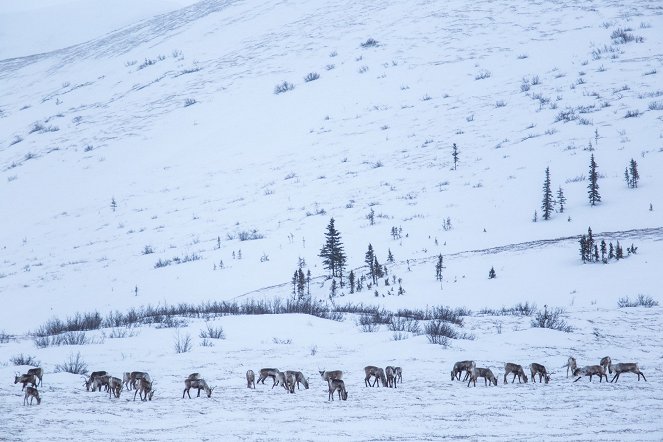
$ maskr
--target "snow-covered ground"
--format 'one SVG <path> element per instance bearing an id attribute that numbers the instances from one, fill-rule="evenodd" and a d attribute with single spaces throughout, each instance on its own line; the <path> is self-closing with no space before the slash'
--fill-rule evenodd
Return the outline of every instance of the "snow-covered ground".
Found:
<path id="1" fill-rule="evenodd" d="M 663 253 L 663 152 L 662 11 L 657 2 L 462 2 L 332 1 L 166 1 L 126 2 L 53 0 L 14 2 L 0 6 L 0 300 L 0 378 L 0 424 L 9 440 L 70 438 L 163 440 L 202 439 L 412 440 L 447 437 L 483 439 L 661 440 L 661 307 L 617 308 L 618 299 L 642 295 L 661 302 L 659 275 Z M 392 311 L 443 305 L 472 309 L 460 331 L 475 339 L 453 339 L 448 347 L 429 344 L 424 334 L 397 341 L 384 324 L 374 333 L 362 331 L 357 314 L 346 314 L 341 322 L 304 315 L 229 316 L 209 319 L 227 335 L 212 346 L 200 346 L 204 320 L 188 318 L 179 328 L 134 327 L 123 338 L 111 338 L 109 329 L 86 332 L 94 345 L 36 347 L 30 334 L 50 320 L 98 311 L 102 316 L 139 307 L 292 297 L 292 275 L 301 263 L 311 274 L 312 298 L 327 303 L 331 285 L 319 255 L 331 216 L 341 234 L 350 270 L 365 275 L 364 257 L 370 242 L 391 280 L 353 294 L 343 286 L 333 303 L 376 305 Z M 151 403 L 134 403 L 128 391 L 118 400 L 85 391 L 79 376 L 54 372 L 56 367 L 78 351 L 91 370 L 148 370 L 158 385 Z M 552 383 L 469 388 L 448 378 L 454 361 L 471 358 L 502 376 L 504 362 L 541 362 L 554 372 Z M 563 366 L 571 354 L 584 366 L 609 354 L 615 362 L 639 361 L 648 383 L 629 374 L 610 385 L 568 380 Z M 301 370 L 311 377 L 311 389 L 292 395 L 262 384 L 254 391 L 245 388 L 244 372 L 270 366 Z M 46 371 L 41 407 L 21 407 L 22 393 L 11 381 L 18 368 L 9 361 L 20 353 L 39 359 Z M 562 309 L 573 333 L 531 327 L 531 316 L 489 316 L 479 312 L 527 302 Z M 637 254 L 606 264 L 581 264 L 577 238 L 591 227 L 596 238 L 637 248 Z M 405 381 L 394 390 L 363 387 L 364 365 L 402 365 Z M 344 369 L 349 401 L 329 403 L 317 369 Z M 182 378 L 198 370 L 217 388 L 211 399 L 181 400 Z M 550 167 L 553 193 L 561 186 L 568 201 L 545 222 L 540 216 L 545 167 Z M 599 163 L 601 203 L 591 208 L 587 196 L 590 155 Z M 633 158 L 641 175 L 637 190 L 626 187 L 623 172 Z M 193 337 L 193 350 L 179 355 L 174 352 L 175 332 Z M 434 278 L 438 255 L 444 255 L 443 282 Z M 275 87 L 286 81 L 295 88 L 276 95 Z M 461 154 L 456 168 L 451 157 L 454 142 Z"/>

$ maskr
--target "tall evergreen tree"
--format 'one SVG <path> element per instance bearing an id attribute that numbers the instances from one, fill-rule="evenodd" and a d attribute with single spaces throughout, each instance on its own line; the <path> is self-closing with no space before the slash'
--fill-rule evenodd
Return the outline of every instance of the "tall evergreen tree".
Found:
<path id="1" fill-rule="evenodd" d="M 310 290 L 311 274 L 310 270 L 311 269 L 307 270 L 306 278 L 307 292 L 307 296 L 311 296 Z"/>
<path id="2" fill-rule="evenodd" d="M 350 286 L 350 292 L 351 294 L 355 292 L 355 275 L 353 270 L 351 270 L 348 277 L 349 282 Z"/>
<path id="3" fill-rule="evenodd" d="M 306 290 L 306 278 L 304 273 L 302 269 L 300 267 L 297 273 L 297 291 L 298 299 L 303 301 Z"/>
<path id="4" fill-rule="evenodd" d="M 633 188 L 637 188 L 638 182 L 640 177 L 638 171 L 637 166 L 637 162 L 633 159 L 631 159 L 629 164 L 629 168 L 628 169 L 630 173 L 630 187 Z"/>
<path id="5" fill-rule="evenodd" d="M 593 233 L 592 232 L 591 227 L 589 227 L 588 230 L 587 238 L 586 243 L 586 253 L 587 261 L 593 262 L 593 253 L 595 244 L 594 243 Z"/>
<path id="6" fill-rule="evenodd" d="M 331 277 L 340 277 L 342 281 L 343 270 L 346 264 L 346 257 L 341 239 L 340 233 L 336 229 L 334 225 L 334 218 L 331 218 L 325 234 L 325 243 L 321 249 L 319 256 L 323 259 L 323 265 L 330 273 Z"/>
<path id="7" fill-rule="evenodd" d="M 387 262 L 392 263 L 394 262 L 394 258 L 392 253 L 390 249 L 388 249 L 388 251 Z"/>
<path id="8" fill-rule="evenodd" d="M 549 167 L 547 167 L 545 171 L 545 179 L 543 187 L 543 198 L 541 207 L 542 211 L 542 216 L 544 220 L 549 220 L 553 209 L 553 197 L 551 189 L 551 184 Z"/>
<path id="9" fill-rule="evenodd" d="M 560 186 L 557 192 L 557 203 L 558 201 L 560 207 L 559 210 L 560 213 L 563 213 L 565 207 L 566 199 L 564 195 L 562 187 Z"/>
<path id="10" fill-rule="evenodd" d="M 454 164 L 454 170 L 458 169 L 457 168 L 457 164 L 459 159 L 459 152 L 456 143 L 453 143 L 452 150 L 452 156 Z"/>
<path id="11" fill-rule="evenodd" d="M 593 153 L 591 155 L 590 162 L 589 175 L 589 179 L 588 192 L 589 202 L 591 206 L 595 206 L 597 204 L 601 201 L 601 197 L 598 191 L 599 187 L 598 182 L 598 174 L 597 169 L 598 167 L 595 161 Z"/>
<path id="12" fill-rule="evenodd" d="M 365 262 L 369 269 L 369 274 L 373 283 L 375 283 L 377 278 L 376 276 L 375 261 L 375 254 L 372 245 L 369 243 L 367 252 L 365 254 Z"/>
<path id="13" fill-rule="evenodd" d="M 443 258 L 442 254 L 439 254 L 435 269 L 436 269 L 436 278 L 439 282 L 443 280 L 443 271 L 444 267 L 443 262 Z"/>
<path id="14" fill-rule="evenodd" d="M 607 245 L 605 241 L 606 240 L 602 240 L 600 244 L 601 260 L 603 263 L 607 263 L 608 262 L 607 255 Z"/>
<path id="15" fill-rule="evenodd" d="M 579 241 L 580 247 L 580 252 L 583 263 L 587 261 L 587 239 L 585 235 L 582 235 Z"/>

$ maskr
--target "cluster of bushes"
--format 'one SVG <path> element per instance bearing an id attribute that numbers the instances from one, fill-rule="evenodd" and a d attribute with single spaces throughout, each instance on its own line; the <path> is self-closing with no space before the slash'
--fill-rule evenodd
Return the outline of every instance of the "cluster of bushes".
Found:
<path id="1" fill-rule="evenodd" d="M 462 308 L 456 309 L 440 306 L 423 309 L 400 309 L 395 312 L 378 307 L 360 304 L 332 305 L 307 298 L 296 300 L 275 298 L 271 300 L 218 301 L 195 304 L 182 303 L 174 305 L 147 306 L 130 309 L 124 313 L 113 310 L 103 317 L 99 312 L 76 314 L 63 320 L 55 318 L 50 320 L 32 333 L 36 345 L 41 348 L 52 345 L 79 345 L 93 342 L 83 331 L 105 328 L 131 327 L 137 325 L 154 324 L 158 327 L 181 326 L 185 321 L 181 318 L 210 318 L 229 315 L 254 315 L 300 313 L 337 321 L 343 320 L 345 314 L 359 314 L 359 324 L 368 331 L 375 331 L 382 323 L 397 335 L 403 336 L 405 332 L 417 335 L 425 331 L 432 342 L 437 342 L 436 333 L 443 331 L 448 338 L 467 337 L 456 332 L 454 327 L 459 328 L 463 327 L 463 316 L 471 315 L 471 311 Z M 223 329 L 209 327 L 201 332 L 201 338 L 223 339 Z M 448 324 L 453 332 L 449 332 L 439 327 L 427 328 L 431 322 Z M 422 327 L 420 321 L 426 321 L 426 325 Z"/>
<path id="2" fill-rule="evenodd" d="M 656 306 L 658 306 L 658 302 L 654 300 L 651 296 L 640 294 L 632 301 L 628 296 L 619 299 L 618 304 L 618 308 L 633 307 L 645 307 L 650 308 Z"/>

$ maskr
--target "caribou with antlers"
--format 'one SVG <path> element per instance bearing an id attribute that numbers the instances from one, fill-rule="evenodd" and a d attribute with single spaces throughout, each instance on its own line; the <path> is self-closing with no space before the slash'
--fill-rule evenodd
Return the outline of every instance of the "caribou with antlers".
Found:
<path id="1" fill-rule="evenodd" d="M 331 380 L 338 379 L 336 380 L 341 380 L 343 377 L 343 371 L 339 370 L 327 371 L 323 370 L 319 370 L 322 379 L 329 384 Z"/>
<path id="2" fill-rule="evenodd" d="M 89 391 L 94 382 L 97 377 L 104 376 L 108 374 L 106 371 L 95 371 L 90 374 L 89 378 L 82 377 L 86 380 L 85 381 L 83 385 L 86 387 L 87 391 Z"/>
<path id="3" fill-rule="evenodd" d="M 23 384 L 22 390 L 23 390 L 27 387 L 26 386 L 29 382 L 33 387 L 36 386 L 37 382 L 37 377 L 33 374 L 25 374 L 21 375 L 17 372 L 16 374 L 14 384 L 21 383 Z"/>

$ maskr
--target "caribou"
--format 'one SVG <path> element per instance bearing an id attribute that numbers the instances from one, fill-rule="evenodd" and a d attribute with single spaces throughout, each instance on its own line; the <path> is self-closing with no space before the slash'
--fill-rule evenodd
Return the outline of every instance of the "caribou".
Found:
<path id="1" fill-rule="evenodd" d="M 528 383 L 528 378 L 525 373 L 522 366 L 518 364 L 512 363 L 506 363 L 505 366 L 504 383 L 507 384 L 507 375 L 514 373 L 513 374 L 512 384 L 514 382 L 517 375 L 518 379 L 521 384 L 521 377 L 524 381 L 524 383 Z"/>
<path id="2" fill-rule="evenodd" d="M 329 400 L 334 401 L 334 394 L 337 390 L 338 392 L 339 399 L 347 400 L 348 394 L 343 380 L 339 379 L 329 379 L 328 383 L 329 387 Z"/>
<path id="3" fill-rule="evenodd" d="M 139 378 L 138 383 L 134 396 L 134 402 L 138 393 L 139 393 L 141 401 L 146 401 L 149 399 L 151 402 L 155 390 L 153 387 L 154 385 L 152 381 L 145 378 Z"/>
<path id="4" fill-rule="evenodd" d="M 30 386 L 32 387 L 27 387 L 24 398 L 24 405 L 27 405 L 28 397 L 30 397 L 30 405 L 32 405 L 33 400 L 36 398 L 38 406 L 39 404 L 40 406 L 41 400 L 37 388 Z"/>
<path id="5" fill-rule="evenodd" d="M 395 382 L 399 382 L 402 383 L 402 368 L 399 366 L 395 367 L 394 366 L 395 376 Z"/>
<path id="6" fill-rule="evenodd" d="M 132 373 L 128 372 L 123 372 L 123 385 L 127 390 L 131 390 L 131 383 L 130 385 L 131 380 L 130 375 Z"/>
<path id="7" fill-rule="evenodd" d="M 145 379 L 149 382 L 151 382 L 151 379 L 149 374 L 145 372 L 144 372 L 135 371 L 130 373 L 130 384 L 134 390 L 135 389 L 137 388 L 136 385 L 141 379 Z"/>
<path id="8" fill-rule="evenodd" d="M 533 363 L 529 365 L 531 376 L 532 382 L 535 383 L 535 375 L 539 375 L 539 383 L 542 383 L 542 377 L 547 385 L 550 380 L 550 375 L 544 366 L 537 363 Z"/>
<path id="9" fill-rule="evenodd" d="M 574 373 L 574 376 L 578 376 L 574 382 L 576 382 L 584 376 L 589 376 L 590 383 L 593 375 L 598 375 L 601 383 L 604 376 L 608 382 L 608 378 L 602 366 L 598 365 L 594 365 L 592 366 L 586 366 L 582 368 L 577 368 Z"/>
<path id="10" fill-rule="evenodd" d="M 497 380 L 493 373 L 489 368 L 485 368 L 475 367 L 471 375 L 467 385 L 469 387 L 472 382 L 476 388 L 476 381 L 478 377 L 483 377 L 486 386 L 493 384 L 497 387 Z"/>
<path id="11" fill-rule="evenodd" d="M 327 371 L 323 370 L 319 370 L 319 371 L 321 378 L 329 384 L 331 380 L 338 379 L 336 380 L 341 380 L 343 377 L 343 371 L 339 370 Z"/>
<path id="12" fill-rule="evenodd" d="M 247 388 L 251 388 L 255 389 L 256 388 L 255 383 L 255 375 L 254 371 L 249 369 L 246 373 L 247 387 Z"/>
<path id="13" fill-rule="evenodd" d="M 304 377 L 303 373 L 300 371 L 295 371 L 289 370 L 285 372 L 286 378 L 287 381 L 288 376 L 292 376 L 297 387 L 297 389 L 300 389 L 300 383 L 303 385 L 305 389 L 309 389 L 308 379 Z"/>
<path id="14" fill-rule="evenodd" d="M 42 384 L 43 372 L 43 368 L 39 367 L 35 368 L 30 368 L 26 374 L 30 375 L 34 375 L 38 380 L 38 382 L 37 386 L 41 386 Z"/>
<path id="15" fill-rule="evenodd" d="M 104 387 L 106 392 L 110 390 L 110 383 L 112 376 L 110 375 L 101 375 L 103 376 L 98 376 L 93 380 L 92 387 L 92 392 L 97 391 L 97 388 L 101 393 L 101 388 Z"/>
<path id="16" fill-rule="evenodd" d="M 108 374 L 106 371 L 95 371 L 90 374 L 89 378 L 84 377 L 85 381 L 83 385 L 86 387 L 87 391 L 89 391 L 95 379 L 100 376 L 104 376 Z"/>
<path id="17" fill-rule="evenodd" d="M 267 377 L 271 377 L 274 381 L 273 386 L 277 385 L 277 375 L 281 372 L 277 369 L 273 368 L 264 368 L 259 371 L 260 375 L 258 379 L 257 383 L 261 383 L 261 381 L 264 386 L 264 383 Z"/>
<path id="18" fill-rule="evenodd" d="M 615 372 L 615 374 L 611 382 L 617 382 L 621 373 L 630 373 L 637 374 L 639 382 L 641 375 L 645 381 L 647 381 L 644 375 L 640 370 L 637 363 L 618 363 L 613 365 L 611 363 L 610 368 L 611 368 L 610 373 Z"/>
<path id="19" fill-rule="evenodd" d="M 381 381 L 383 386 L 387 386 L 387 380 L 385 376 L 385 373 L 383 369 L 375 366 L 367 366 L 364 368 L 365 372 L 365 386 L 369 386 L 374 387 L 376 386 L 380 387 L 380 383 Z M 373 384 L 370 383 L 370 378 L 375 377 Z"/>
<path id="20" fill-rule="evenodd" d="M 204 379 L 197 377 L 193 379 L 190 375 L 184 382 L 185 386 L 182 398 L 184 399 L 185 394 L 189 394 L 188 395 L 191 400 L 190 389 L 193 388 L 198 390 L 197 397 L 200 397 L 201 390 L 204 390 L 208 398 L 211 397 L 213 391 L 215 387 L 209 387 L 207 383 Z"/>
<path id="21" fill-rule="evenodd" d="M 391 388 L 396 388 L 395 375 L 395 371 L 394 367 L 390 366 L 386 366 L 384 370 L 387 382 L 387 386 Z"/>
<path id="22" fill-rule="evenodd" d="M 120 379 L 116 377 L 110 377 L 109 384 L 109 398 L 111 398 L 113 394 L 117 398 L 119 398 L 123 387 L 123 380 Z"/>
<path id="23" fill-rule="evenodd" d="M 25 374 L 21 375 L 18 373 L 16 373 L 15 380 L 15 384 L 19 383 L 19 382 L 23 384 L 22 390 L 23 390 L 27 387 L 25 386 L 29 383 L 32 384 L 33 388 L 37 383 L 37 376 L 33 374 Z"/>
<path id="24" fill-rule="evenodd" d="M 467 371 L 464 380 L 468 379 L 472 371 L 476 366 L 475 361 L 459 361 L 455 363 L 451 372 L 451 380 L 460 380 L 460 376 L 463 371 Z"/>
<path id="25" fill-rule="evenodd" d="M 612 370 L 611 365 L 612 365 L 611 358 L 608 356 L 604 356 L 600 361 L 599 365 L 603 367 L 604 371 L 604 372 L 612 374 Z"/>
<path id="26" fill-rule="evenodd" d="M 294 391 L 296 381 L 295 380 L 295 375 L 293 371 L 286 371 L 285 373 L 281 373 L 283 376 L 283 385 L 286 390 L 290 393 L 295 393 L 295 389 Z"/>
<path id="27" fill-rule="evenodd" d="M 566 365 L 567 369 L 567 379 L 569 375 L 569 369 L 573 377 L 576 370 L 577 370 L 577 366 L 576 359 L 573 357 L 569 357 Z"/>

